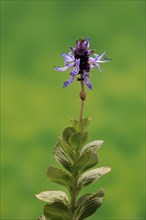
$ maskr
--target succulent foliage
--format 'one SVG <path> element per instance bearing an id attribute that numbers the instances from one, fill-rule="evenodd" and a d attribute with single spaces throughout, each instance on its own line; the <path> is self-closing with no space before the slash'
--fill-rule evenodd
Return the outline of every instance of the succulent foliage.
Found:
<path id="1" fill-rule="evenodd" d="M 98 159 L 97 152 L 100 148 L 103 143 L 103 140 L 96 140 L 91 142 L 87 144 L 88 133 L 86 129 L 90 122 L 92 118 L 86 118 L 82 119 L 82 123 L 75 119 L 70 119 L 72 126 L 65 128 L 61 136 L 60 136 L 54 149 L 54 159 L 62 165 L 63 169 L 50 165 L 47 170 L 47 176 L 49 180 L 53 182 L 61 185 L 65 187 L 68 191 L 68 195 L 62 191 L 51 191 L 43 192 L 35 196 L 38 198 L 38 199 L 46 203 L 44 207 L 44 211 L 43 215 L 38 220 L 82 220 L 90 216 L 101 206 L 103 200 L 104 192 L 102 188 L 98 192 L 92 193 L 88 193 L 80 197 L 79 194 L 82 189 L 87 186 L 96 181 L 104 175 L 111 171 L 111 167 L 95 167 L 98 163 Z"/>

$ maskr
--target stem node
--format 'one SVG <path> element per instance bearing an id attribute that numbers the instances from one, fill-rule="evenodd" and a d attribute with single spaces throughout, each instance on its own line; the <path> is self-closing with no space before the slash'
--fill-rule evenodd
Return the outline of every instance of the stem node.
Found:
<path id="1" fill-rule="evenodd" d="M 80 93 L 80 98 L 83 102 L 86 98 L 86 94 L 84 90 L 83 89 Z"/>

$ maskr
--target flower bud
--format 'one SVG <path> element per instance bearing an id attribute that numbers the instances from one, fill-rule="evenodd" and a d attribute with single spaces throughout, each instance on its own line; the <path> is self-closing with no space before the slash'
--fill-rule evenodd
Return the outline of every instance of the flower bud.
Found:
<path id="1" fill-rule="evenodd" d="M 80 98 L 83 102 L 85 100 L 86 96 L 86 94 L 84 90 L 83 89 L 80 93 Z"/>

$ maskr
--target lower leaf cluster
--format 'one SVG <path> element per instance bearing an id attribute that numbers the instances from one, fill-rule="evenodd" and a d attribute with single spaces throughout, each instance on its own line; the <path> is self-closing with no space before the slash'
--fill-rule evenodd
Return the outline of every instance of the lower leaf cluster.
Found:
<path id="1" fill-rule="evenodd" d="M 54 149 L 54 156 L 55 160 L 59 162 L 64 168 L 64 169 L 57 168 L 53 166 L 49 166 L 47 172 L 47 176 L 49 180 L 55 183 L 62 185 L 67 188 L 70 196 L 70 200 L 64 191 L 51 191 L 43 192 L 35 196 L 39 199 L 47 203 L 44 207 L 44 215 L 39 218 L 41 220 L 81 220 L 86 218 L 93 214 L 101 205 L 103 200 L 104 193 L 103 188 L 96 193 L 90 193 L 86 194 L 79 198 L 78 196 L 82 188 L 96 181 L 104 175 L 111 171 L 111 167 L 103 167 L 90 169 L 98 164 L 98 159 L 97 152 L 100 148 L 104 141 L 96 140 L 86 144 L 88 136 L 88 132 L 84 130 L 89 124 L 91 120 L 90 118 L 85 118 L 81 123 L 75 119 L 71 119 L 72 126 L 65 128 Z"/>

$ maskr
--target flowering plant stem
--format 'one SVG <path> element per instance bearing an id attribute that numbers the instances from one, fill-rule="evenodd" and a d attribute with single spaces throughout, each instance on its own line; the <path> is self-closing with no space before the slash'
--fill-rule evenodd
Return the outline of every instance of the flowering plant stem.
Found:
<path id="1" fill-rule="evenodd" d="M 86 95 L 85 91 L 84 82 L 83 73 L 81 73 L 81 79 L 80 77 L 81 83 L 81 88 L 80 97 L 81 101 L 80 116 L 80 120 L 79 118 L 81 130 L 82 132 L 82 123 L 84 108 Z"/>
<path id="2" fill-rule="evenodd" d="M 77 184 L 78 178 L 77 174 L 72 174 L 73 186 L 73 188 L 71 194 L 71 204 L 70 208 L 71 212 L 71 220 L 76 220 L 74 213 L 76 208 L 77 196 Z"/>

